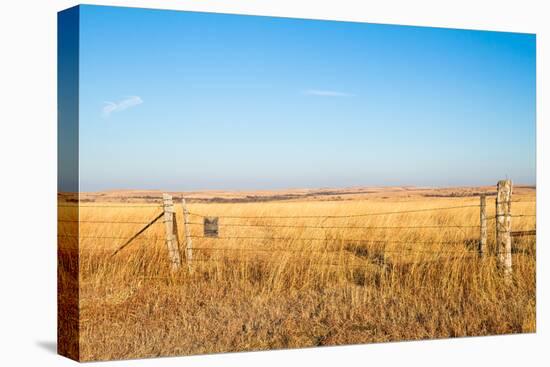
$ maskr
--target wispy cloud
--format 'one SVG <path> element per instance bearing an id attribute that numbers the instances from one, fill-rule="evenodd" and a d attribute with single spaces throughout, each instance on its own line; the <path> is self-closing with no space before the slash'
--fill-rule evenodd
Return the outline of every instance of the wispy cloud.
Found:
<path id="1" fill-rule="evenodd" d="M 110 116 L 114 112 L 119 112 L 135 106 L 143 103 L 142 97 L 137 96 L 129 96 L 122 100 L 117 102 L 112 102 L 108 101 L 104 102 L 104 105 L 102 109 L 102 116 L 106 118 Z"/>
<path id="2" fill-rule="evenodd" d="M 355 94 L 338 91 L 331 90 L 327 90 L 309 89 L 302 92 L 306 95 L 314 96 L 333 97 L 352 97 L 356 95 L 353 95 Z"/>

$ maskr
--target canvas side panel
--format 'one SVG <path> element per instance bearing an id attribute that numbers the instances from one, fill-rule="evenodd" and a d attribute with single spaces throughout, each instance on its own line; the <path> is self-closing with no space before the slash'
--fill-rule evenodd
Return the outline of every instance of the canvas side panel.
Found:
<path id="1" fill-rule="evenodd" d="M 58 269 L 58 353 L 72 359 L 79 360 L 79 233 L 79 148 L 79 7 L 74 7 L 58 13 Z"/>

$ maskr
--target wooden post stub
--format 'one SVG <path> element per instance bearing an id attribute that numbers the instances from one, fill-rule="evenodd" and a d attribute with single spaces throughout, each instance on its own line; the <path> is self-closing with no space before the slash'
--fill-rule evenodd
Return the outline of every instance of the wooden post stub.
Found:
<path id="1" fill-rule="evenodd" d="M 166 234 L 166 242 L 167 248 L 172 270 L 179 270 L 181 263 L 179 251 L 179 247 L 177 235 L 175 227 L 175 212 L 173 203 L 172 196 L 168 194 L 163 194 L 163 199 L 164 219 Z"/>
<path id="2" fill-rule="evenodd" d="M 497 262 L 499 266 L 503 269 L 505 275 L 509 276 L 512 272 L 512 259 L 511 236 L 511 210 L 512 188 L 512 184 L 511 180 L 500 180 L 497 185 L 496 210 L 496 240 Z"/>
<path id="3" fill-rule="evenodd" d="M 487 228 L 486 205 L 486 195 L 481 193 L 480 200 L 480 230 L 479 253 L 482 258 L 486 255 L 487 249 Z"/>
<path id="4" fill-rule="evenodd" d="M 190 270 L 191 268 L 191 263 L 193 259 L 193 248 L 192 239 L 190 234 L 189 213 L 187 208 L 185 199 L 182 196 L 182 206 L 184 222 L 184 226 L 186 246 L 186 260 Z"/>

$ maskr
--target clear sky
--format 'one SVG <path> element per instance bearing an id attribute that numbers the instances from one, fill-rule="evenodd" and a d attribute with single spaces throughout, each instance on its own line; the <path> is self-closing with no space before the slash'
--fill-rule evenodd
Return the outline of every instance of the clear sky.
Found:
<path id="1" fill-rule="evenodd" d="M 518 183 L 535 184 L 535 35 L 371 24 L 91 6 L 80 7 L 80 187 L 82 191 L 117 189 L 270 189 L 300 187 L 332 187 L 406 185 L 435 186 L 494 184 L 506 176 Z"/>

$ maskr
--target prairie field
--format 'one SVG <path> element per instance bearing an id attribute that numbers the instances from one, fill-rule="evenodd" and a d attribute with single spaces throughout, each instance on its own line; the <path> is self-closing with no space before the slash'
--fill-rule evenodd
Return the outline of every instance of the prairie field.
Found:
<path id="1" fill-rule="evenodd" d="M 193 246 L 192 261 L 186 258 L 186 242 L 181 194 L 173 193 L 182 267 L 172 272 L 165 240 L 165 225 L 160 219 L 114 256 L 115 250 L 163 210 L 159 194 L 120 197 L 112 194 L 94 195 L 80 201 L 80 208 L 63 201 L 59 209 L 59 289 L 73 289 L 76 300 L 60 298 L 59 309 L 77 301 L 78 315 L 60 313 L 61 318 L 79 317 L 78 343 L 74 345 L 81 360 L 98 360 L 336 345 L 531 332 L 536 331 L 535 298 L 536 280 L 535 236 L 513 237 L 513 274 L 506 279 L 497 265 L 495 253 L 495 197 L 487 196 L 488 252 L 483 258 L 478 253 L 480 223 L 479 192 L 489 192 L 495 187 L 436 190 L 365 190 L 285 193 L 284 199 L 278 200 L 277 193 L 226 195 L 218 193 L 190 196 L 196 200 L 188 200 L 190 238 Z M 535 188 L 514 188 L 512 207 L 512 231 L 535 230 Z M 203 231 L 203 217 L 220 217 L 218 238 L 205 237 Z"/>

